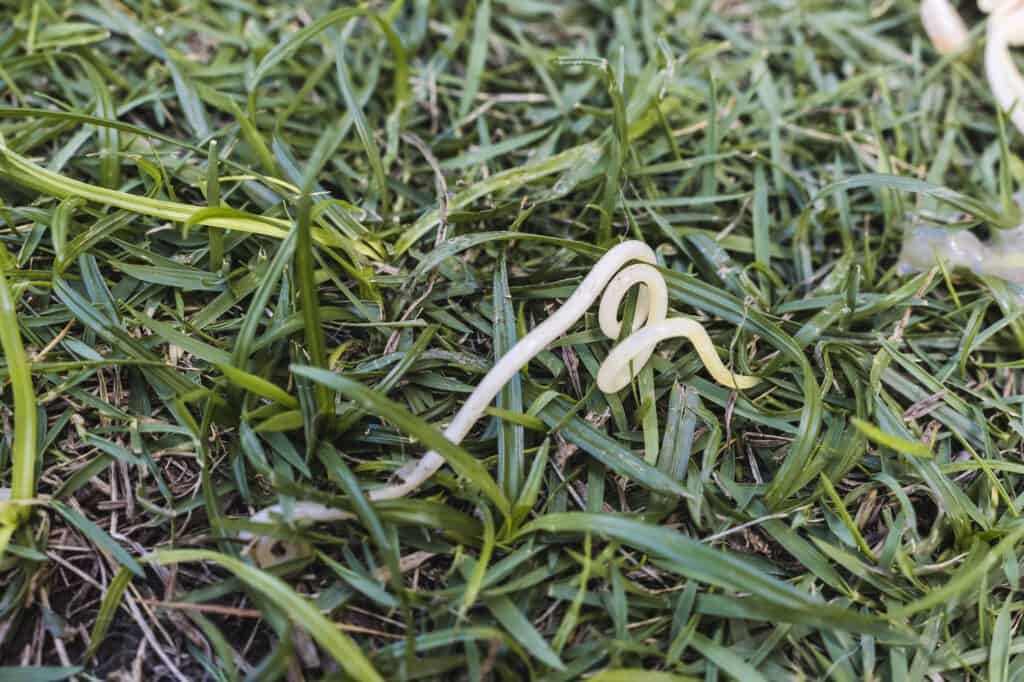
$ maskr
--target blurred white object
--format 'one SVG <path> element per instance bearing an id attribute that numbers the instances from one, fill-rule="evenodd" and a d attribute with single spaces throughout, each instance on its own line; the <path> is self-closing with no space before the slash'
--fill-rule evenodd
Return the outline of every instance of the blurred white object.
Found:
<path id="1" fill-rule="evenodd" d="M 1019 131 L 1024 132 L 1024 80 L 1011 55 L 1010 48 L 1024 44 L 1024 0 L 977 0 L 980 10 L 991 15 L 987 23 L 984 61 L 986 76 L 998 105 L 1005 111 L 1010 112 L 1011 119 Z M 952 54 L 966 50 L 969 44 L 968 30 L 961 16 L 949 0 L 922 0 L 920 7 L 921 20 L 925 30 L 936 50 L 942 54 Z"/>
<path id="2" fill-rule="evenodd" d="M 999 3 L 981 3 L 982 9 L 993 12 L 988 21 L 985 55 L 985 68 L 988 81 L 999 106 L 1005 111 L 1009 111 L 1012 120 L 1019 131 L 1024 132 L 1024 79 L 1016 65 L 1010 52 L 1010 47 L 1024 44 L 1024 3 L 1014 1 Z M 997 4 L 994 9 L 986 10 L 987 5 Z"/>
<path id="3" fill-rule="evenodd" d="M 964 50 L 967 46 L 969 41 L 967 28 L 961 16 L 948 0 L 923 0 L 920 6 L 920 12 L 922 23 L 927 34 L 937 51 L 942 54 L 950 54 Z"/>

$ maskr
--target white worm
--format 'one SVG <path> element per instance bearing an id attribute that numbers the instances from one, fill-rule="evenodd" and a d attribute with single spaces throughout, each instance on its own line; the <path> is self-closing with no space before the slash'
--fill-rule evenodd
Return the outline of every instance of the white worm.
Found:
<path id="1" fill-rule="evenodd" d="M 452 442 L 459 444 L 503 387 L 534 357 L 575 324 L 591 306 L 601 293 L 605 291 L 599 310 L 599 325 L 607 337 L 617 339 L 622 326 L 617 317 L 617 307 L 627 291 L 636 284 L 645 284 L 638 297 L 632 333 L 611 352 L 599 369 L 597 384 L 603 392 L 615 392 L 626 386 L 633 377 L 631 368 L 640 369 L 650 357 L 657 342 L 673 336 L 688 336 L 714 379 L 731 388 L 746 389 L 758 384 L 759 378 L 731 373 L 720 360 L 707 333 L 699 323 L 681 318 L 667 320 L 667 289 L 664 279 L 653 265 L 656 261 L 654 252 L 642 241 L 626 241 L 612 248 L 598 261 L 573 294 L 557 311 L 512 347 L 485 376 L 460 409 L 443 434 Z M 442 466 L 445 461 L 437 452 L 429 451 L 401 483 L 370 491 L 370 498 L 375 500 L 401 497 L 413 491 Z M 623 269 L 631 260 L 642 262 Z"/>
<path id="2" fill-rule="evenodd" d="M 983 12 L 990 13 L 987 26 L 984 60 L 986 76 L 997 103 L 1005 111 L 1013 109 L 1011 118 L 1017 129 L 1024 133 L 1024 81 L 1010 53 L 1010 47 L 1024 44 L 1024 4 L 1019 0 L 979 0 L 978 5 Z M 960 15 L 949 0 L 922 0 L 920 7 L 920 13 L 923 26 L 936 50 L 944 55 L 965 50 L 969 42 L 968 31 Z"/>
<path id="3" fill-rule="evenodd" d="M 984 244 L 972 233 L 966 230 L 954 231 L 940 227 L 922 226 L 908 231 L 904 240 L 900 260 L 901 269 L 905 271 L 930 269 L 940 261 L 953 268 L 964 268 L 977 273 L 983 268 L 989 254 Z"/>
<path id="4" fill-rule="evenodd" d="M 1001 10 L 1011 9 L 1015 5 L 1020 4 L 1020 0 L 978 0 L 979 9 L 985 13 L 994 13 Z"/>
<path id="5" fill-rule="evenodd" d="M 505 385 L 534 357 L 575 324 L 586 312 L 603 292 L 598 318 L 602 333 L 614 340 L 620 336 L 621 322 L 618 318 L 618 308 L 624 296 L 633 286 L 642 285 L 637 300 L 632 333 L 611 350 L 599 369 L 596 385 L 607 394 L 621 390 L 634 378 L 634 371 L 643 367 L 660 341 L 675 337 L 688 337 L 711 376 L 719 383 L 734 389 L 748 389 L 759 383 L 758 377 L 734 374 L 721 361 L 706 330 L 698 321 L 681 317 L 667 318 L 668 304 L 667 284 L 654 265 L 657 261 L 654 252 L 641 241 L 626 241 L 612 248 L 598 261 L 576 290 L 557 311 L 514 345 L 485 376 L 457 413 L 443 433 L 453 444 L 459 444 Z M 407 472 L 401 472 L 402 482 L 369 491 L 370 500 L 395 499 L 411 493 L 442 467 L 445 459 L 435 451 L 429 451 Z M 293 516 L 296 520 L 335 520 L 343 517 L 329 515 L 346 513 L 309 503 L 296 504 Z M 261 520 L 268 521 L 271 514 L 280 514 L 280 508 L 276 505 L 260 512 Z"/>
<path id="6" fill-rule="evenodd" d="M 297 543 L 279 540 L 275 538 L 261 536 L 253 542 L 248 551 L 257 564 L 264 567 L 298 558 L 304 554 L 303 546 Z M 329 522 L 347 520 L 355 517 L 352 513 L 313 502 L 298 501 L 293 504 L 292 515 L 293 520 L 308 523 Z M 282 505 L 273 505 L 254 514 L 249 520 L 254 523 L 270 523 L 283 514 Z M 256 536 L 248 531 L 241 531 L 238 536 L 243 540 L 253 540 Z"/>
<path id="7" fill-rule="evenodd" d="M 920 6 L 920 15 L 923 26 L 935 49 L 942 54 L 949 54 L 961 51 L 967 47 L 969 40 L 967 27 L 960 15 L 948 0 L 923 0 Z"/>
<path id="8" fill-rule="evenodd" d="M 955 231 L 937 227 L 923 226 L 908 230 L 904 239 L 899 266 L 902 271 L 926 270 L 941 262 L 950 267 L 968 269 L 979 275 L 989 275 L 1024 284 L 1024 226 L 1009 230 L 996 230 L 990 242 L 984 243 L 968 231 Z M 984 61 L 987 80 L 999 107 L 1005 111 L 1011 111 L 1011 119 L 1019 131 L 1024 132 L 1024 80 L 1011 55 L 1010 47 L 1024 44 L 1024 0 L 978 0 L 979 9 L 989 14 Z M 926 31 L 939 52 L 948 53 L 964 49 L 968 41 L 967 31 L 960 16 L 947 0 L 923 0 L 920 7 L 922 20 Z"/>
<path id="9" fill-rule="evenodd" d="M 998 105 L 1005 111 L 1012 109 L 1011 118 L 1017 129 L 1024 133 L 1024 80 L 1011 55 L 1009 47 L 1024 44 L 1024 6 L 1015 1 L 1001 3 L 995 7 L 988 21 L 985 55 L 985 72 Z"/>
<path id="10" fill-rule="evenodd" d="M 908 231 L 904 239 L 898 267 L 903 273 L 928 270 L 941 262 L 948 267 L 967 269 L 979 275 L 989 275 L 1018 283 L 1024 283 L 1024 254 L 1021 249 L 1024 242 L 1024 227 L 997 231 L 990 242 L 983 242 L 967 230 L 954 231 L 943 227 L 921 226 Z"/>

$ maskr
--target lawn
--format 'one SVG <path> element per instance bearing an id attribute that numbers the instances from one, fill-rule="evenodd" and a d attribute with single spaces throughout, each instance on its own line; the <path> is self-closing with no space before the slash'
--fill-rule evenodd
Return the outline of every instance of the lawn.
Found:
<path id="1" fill-rule="evenodd" d="M 1015 195 L 1024 185 L 1023 136 L 997 104 L 984 71 L 987 15 L 963 1 L 969 47 L 941 55 L 923 31 L 916 0 L 511 0 L 261 3 L 250 0 L 8 0 L 0 3 L 0 349 L 0 520 L 0 682 L 63 680 L 577 680 L 601 682 L 714 680 L 1024 680 L 1020 587 L 1024 542 L 1024 295 L 1018 253 L 992 246 L 999 268 L 969 270 L 929 256 L 919 237 L 969 229 L 984 242 L 1023 222 Z M 520 338 L 569 314 L 561 307 L 606 252 L 651 262 L 633 271 L 666 283 L 668 318 L 699 336 L 660 340 L 650 361 L 624 361 L 621 389 L 606 393 L 601 364 L 655 300 L 650 287 L 626 287 L 609 333 L 591 300 L 484 397 L 477 420 L 471 392 Z M 905 234 L 923 258 L 900 262 Z"/>

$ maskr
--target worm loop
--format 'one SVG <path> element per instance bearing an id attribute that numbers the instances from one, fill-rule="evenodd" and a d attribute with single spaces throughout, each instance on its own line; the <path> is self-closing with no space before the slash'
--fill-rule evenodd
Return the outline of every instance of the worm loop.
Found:
<path id="1" fill-rule="evenodd" d="M 704 327 L 698 321 L 681 317 L 667 318 L 668 300 L 666 281 L 655 267 L 655 253 L 641 241 L 626 241 L 612 248 L 600 259 L 565 303 L 502 356 L 470 395 L 445 430 L 444 435 L 455 444 L 460 443 L 503 387 L 533 358 L 574 325 L 603 293 L 599 308 L 599 325 L 605 335 L 614 340 L 619 338 L 622 324 L 618 317 L 618 310 L 625 295 L 633 286 L 640 286 L 631 333 L 611 351 L 599 369 L 597 380 L 598 387 L 605 392 L 615 392 L 627 386 L 636 372 L 645 365 L 659 342 L 672 337 L 685 337 L 690 340 L 713 378 L 729 388 L 749 388 L 760 382 L 756 377 L 734 374 L 722 363 Z M 404 474 L 402 482 L 369 491 L 370 500 L 393 499 L 408 495 L 432 476 L 444 463 L 443 456 L 430 450 Z M 293 516 L 300 521 L 300 511 L 313 520 L 330 517 L 330 513 L 296 505 Z M 266 520 L 276 507 L 261 511 Z"/>

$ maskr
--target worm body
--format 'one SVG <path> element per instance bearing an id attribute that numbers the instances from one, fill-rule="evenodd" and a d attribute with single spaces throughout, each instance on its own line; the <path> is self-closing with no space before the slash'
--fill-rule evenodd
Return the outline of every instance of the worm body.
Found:
<path id="1" fill-rule="evenodd" d="M 638 370 L 645 364 L 659 341 L 676 336 L 686 336 L 693 342 L 700 357 L 716 380 L 731 388 L 750 388 L 759 382 L 758 378 L 731 374 L 718 357 L 707 333 L 697 321 L 679 318 L 667 321 L 667 289 L 664 279 L 654 266 L 655 254 L 644 242 L 626 241 L 612 248 L 598 261 L 573 294 L 556 312 L 513 346 L 488 373 L 472 393 L 444 432 L 445 436 L 454 443 L 460 443 L 503 387 L 534 357 L 575 324 L 604 292 L 599 311 L 599 323 L 604 334 L 613 339 L 618 338 L 621 328 L 617 315 L 619 305 L 628 290 L 638 284 L 644 285 L 637 302 L 632 333 L 612 351 L 601 366 L 597 381 L 602 392 L 613 392 L 625 387 L 633 377 L 631 368 Z M 443 465 L 444 459 L 432 450 L 426 454 L 401 483 L 374 490 L 369 493 L 371 499 L 390 499 L 404 496 L 419 486 Z M 623 268 L 633 260 L 639 263 Z"/>
<path id="2" fill-rule="evenodd" d="M 902 272 L 925 271 L 941 263 L 951 268 L 962 268 L 983 276 L 993 276 L 1017 283 L 1024 283 L 1024 257 L 1021 253 L 1024 242 L 1024 227 L 997 232 L 989 242 L 983 242 L 968 230 L 954 231 L 948 228 L 929 226 L 920 226 L 909 230 L 905 236 L 899 263 Z"/>
<path id="3" fill-rule="evenodd" d="M 967 47 L 969 40 L 967 27 L 959 14 L 948 0 L 923 0 L 920 6 L 920 14 L 923 26 L 929 38 L 937 51 L 942 54 L 949 54 L 961 51 Z"/>
<path id="4" fill-rule="evenodd" d="M 978 5 L 983 12 L 990 14 L 987 24 L 984 64 L 987 79 L 998 105 L 1005 111 L 1012 111 L 1011 118 L 1017 129 L 1024 133 L 1024 80 L 1011 55 L 1010 48 L 1024 44 L 1024 2 L 1020 0 L 979 0 Z M 950 54 L 965 50 L 969 43 L 968 31 L 960 15 L 949 0 L 921 0 L 920 11 L 922 24 L 934 47 L 940 54 Z"/>
<path id="5" fill-rule="evenodd" d="M 1024 80 L 1011 55 L 1010 48 L 1024 43 L 1024 5 L 1015 2 L 1005 3 L 994 9 L 988 24 L 985 54 L 985 65 L 986 75 L 996 100 L 1004 111 L 1012 111 L 1011 118 L 1018 130 L 1024 132 Z"/>
<path id="6" fill-rule="evenodd" d="M 299 544 L 290 542 L 279 542 L 275 538 L 258 537 L 249 549 L 249 553 L 259 566 L 267 566 L 299 558 L 303 553 L 303 548 Z M 352 519 L 354 515 L 346 511 L 309 501 L 296 501 L 292 509 L 292 518 L 297 521 L 312 523 L 331 522 Z M 280 516 L 283 512 L 281 505 L 273 505 L 257 512 L 249 520 L 254 523 L 271 523 L 275 516 Z M 243 531 L 238 534 L 242 540 L 253 540 L 255 536 L 248 531 Z"/>
<path id="7" fill-rule="evenodd" d="M 456 445 L 461 442 L 504 386 L 533 358 L 574 325 L 604 292 L 599 309 L 599 325 L 605 335 L 614 340 L 619 338 L 622 324 L 618 317 L 618 309 L 627 292 L 634 286 L 640 286 L 631 333 L 610 351 L 599 370 L 596 383 L 602 391 L 610 393 L 623 389 L 647 362 L 659 342 L 674 337 L 688 337 L 713 378 L 720 383 L 734 389 L 750 388 L 759 383 L 759 378 L 732 373 L 720 359 L 706 330 L 697 320 L 680 317 L 667 318 L 668 306 L 667 284 L 656 266 L 656 257 L 650 247 L 639 241 L 626 241 L 612 248 L 600 259 L 565 303 L 502 356 L 473 391 L 444 431 L 444 435 Z M 401 482 L 368 491 L 370 500 L 394 499 L 412 493 L 444 465 L 443 456 L 430 450 L 406 472 L 400 472 Z M 351 516 L 313 503 L 295 504 L 293 516 L 296 520 L 337 520 Z M 276 505 L 259 512 L 260 521 L 268 521 L 281 509 Z M 252 553 L 259 560 L 272 555 L 264 547 Z"/>

